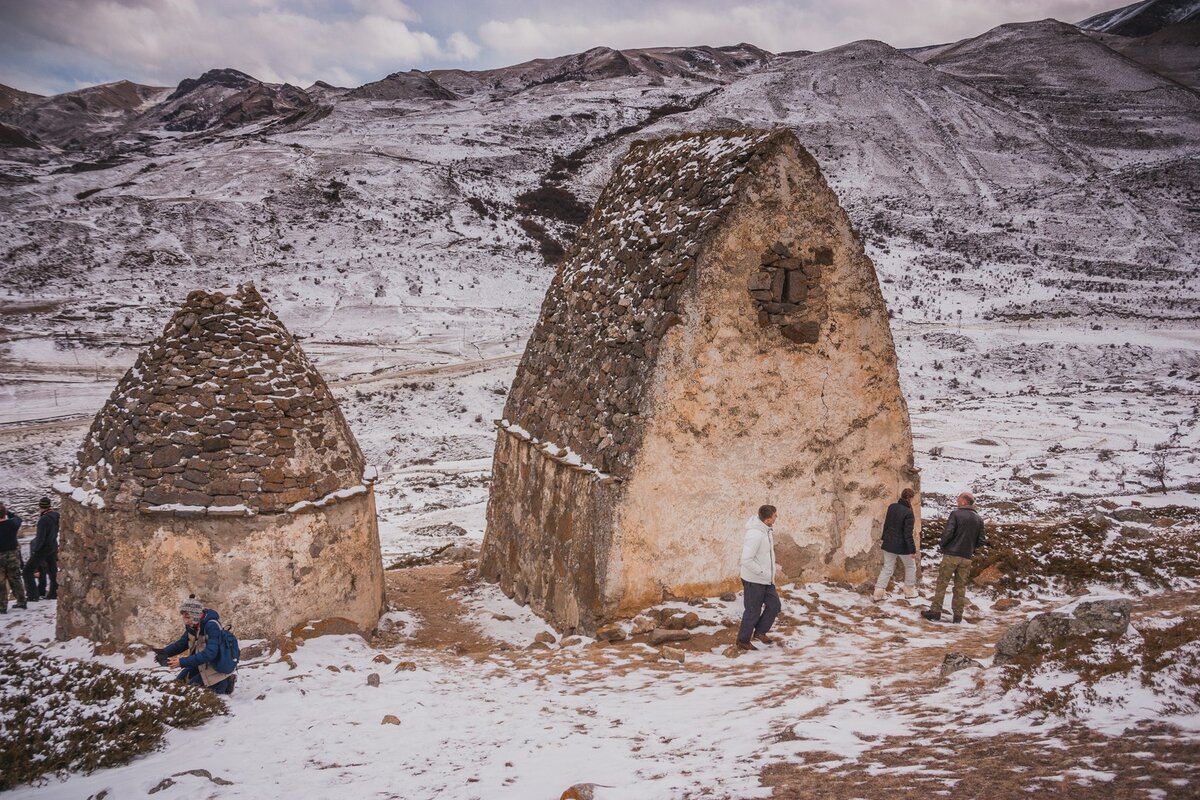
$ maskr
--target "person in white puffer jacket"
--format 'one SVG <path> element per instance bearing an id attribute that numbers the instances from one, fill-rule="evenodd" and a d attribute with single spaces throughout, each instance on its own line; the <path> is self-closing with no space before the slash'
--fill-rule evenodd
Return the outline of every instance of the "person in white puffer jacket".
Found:
<path id="1" fill-rule="evenodd" d="M 744 613 L 737 639 L 737 648 L 744 650 L 756 650 L 752 638 L 769 645 L 772 641 L 767 635 L 781 609 L 781 603 L 774 584 L 774 576 L 776 567 L 772 527 L 777 518 L 777 509 L 770 505 L 763 505 L 758 509 L 758 515 L 747 520 L 740 570 L 744 593 Z"/>

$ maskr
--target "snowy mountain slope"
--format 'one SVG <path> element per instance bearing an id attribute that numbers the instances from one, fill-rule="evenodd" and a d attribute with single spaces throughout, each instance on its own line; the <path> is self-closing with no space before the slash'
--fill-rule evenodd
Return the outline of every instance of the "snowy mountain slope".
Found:
<path id="1" fill-rule="evenodd" d="M 1200 90 L 1200 17 L 1168 26 L 1143 37 L 1128 37 L 1102 33 L 1088 32 L 1091 36 L 1110 48 L 1163 76 L 1175 81 L 1194 90 Z"/>
<path id="2" fill-rule="evenodd" d="M 1078 28 L 1125 36 L 1146 36 L 1173 24 L 1194 20 L 1200 17 L 1200 3 L 1196 0 L 1145 0 L 1107 12 L 1095 15 L 1078 23 Z"/>
<path id="3" fill-rule="evenodd" d="M 405 532 L 456 504 L 480 527 L 483 490 L 477 482 L 415 492 L 444 461 L 486 472 L 494 417 L 551 273 L 538 251 L 570 237 L 576 217 L 550 193 L 533 200 L 526 193 L 544 183 L 593 199 L 632 138 L 680 129 L 735 124 L 790 125 L 813 152 L 865 239 L 891 305 L 927 490 L 947 493 L 966 482 L 996 497 L 1059 499 L 1143 486 L 1148 447 L 1164 441 L 1177 451 L 1176 486 L 1200 476 L 1184 453 L 1197 446 L 1196 418 L 1182 411 L 1196 392 L 1200 345 L 1193 336 L 1200 310 L 1195 274 L 1200 176 L 1195 95 L 1058 22 L 1011 26 L 911 57 L 877 41 L 770 59 L 755 48 L 669 48 L 620 52 L 594 52 L 481 73 L 421 73 L 454 96 L 404 98 L 395 75 L 357 90 L 310 86 L 311 106 L 291 107 L 247 76 L 200 80 L 99 137 L 80 155 L 9 149 L 0 169 L 12 188 L 0 196 L 0 364 L 19 379 L 4 385 L 4 475 L 19 494 L 36 495 L 73 452 L 77 426 L 187 288 L 253 279 L 334 382 L 370 457 L 393 477 L 381 487 L 381 508 L 397 549 Z M 185 108 L 209 127 L 193 134 L 166 131 L 163 108 Z M 685 66 L 703 57 L 731 59 L 722 68 Z"/>

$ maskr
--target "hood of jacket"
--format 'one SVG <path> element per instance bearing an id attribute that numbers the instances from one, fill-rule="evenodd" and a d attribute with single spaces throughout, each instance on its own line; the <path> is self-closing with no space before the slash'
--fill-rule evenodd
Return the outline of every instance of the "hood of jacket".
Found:
<path id="1" fill-rule="evenodd" d="M 186 626 L 187 630 L 192 631 L 199 631 L 205 626 L 208 621 L 219 621 L 219 614 L 215 609 L 205 608 L 200 621 L 195 626 L 189 625 Z"/>
<path id="2" fill-rule="evenodd" d="M 757 517 L 757 515 L 753 515 L 746 521 L 746 530 L 756 529 L 764 533 L 769 533 L 773 529 Z"/>

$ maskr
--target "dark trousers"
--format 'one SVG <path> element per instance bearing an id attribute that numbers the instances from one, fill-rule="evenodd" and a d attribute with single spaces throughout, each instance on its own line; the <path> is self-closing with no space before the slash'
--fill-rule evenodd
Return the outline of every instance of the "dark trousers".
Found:
<path id="1" fill-rule="evenodd" d="M 743 580 L 744 600 L 744 612 L 738 635 L 738 641 L 749 642 L 753 634 L 766 634 L 771 628 L 781 608 L 781 603 L 776 591 L 774 584 L 759 584 Z"/>
<path id="2" fill-rule="evenodd" d="M 23 573 L 26 594 L 29 599 L 35 600 L 44 595 L 53 598 L 57 596 L 57 552 L 33 554 L 25 565 Z M 39 573 L 40 577 L 35 579 L 34 572 Z"/>

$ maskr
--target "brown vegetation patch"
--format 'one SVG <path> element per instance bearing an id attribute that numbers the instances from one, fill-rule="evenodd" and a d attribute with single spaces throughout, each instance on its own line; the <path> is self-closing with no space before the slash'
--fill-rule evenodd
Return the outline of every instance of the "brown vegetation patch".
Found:
<path id="1" fill-rule="evenodd" d="M 53 773 L 93 770 L 119 765 L 160 746 L 168 727 L 184 728 L 196 726 L 217 715 L 226 713 L 224 702 L 203 688 L 171 681 L 161 681 L 142 674 L 120 671 L 96 663 L 53 658 L 0 646 L 0 790 L 6 790 Z"/>
<path id="2" fill-rule="evenodd" d="M 1001 593 L 1025 593 L 1037 587 L 1051 587 L 1069 591 L 1077 591 L 1096 584 L 1115 586 L 1131 592 L 1178 587 L 1182 579 L 1190 581 L 1200 579 L 1200 530 L 1190 524 L 1143 533 L 1131 528 L 1110 535 L 1115 523 L 1093 517 L 1080 516 L 1046 523 L 993 523 L 988 526 L 989 547 L 976 556 L 972 565 L 972 579 L 995 565 L 1000 574 L 993 587 Z M 945 519 L 929 519 L 923 524 L 931 535 L 922 537 L 922 548 L 932 553 L 937 551 L 940 530 L 944 529 Z M 1186 521 L 1196 521 L 1196 512 L 1183 509 L 1156 509 L 1155 513 Z"/>

